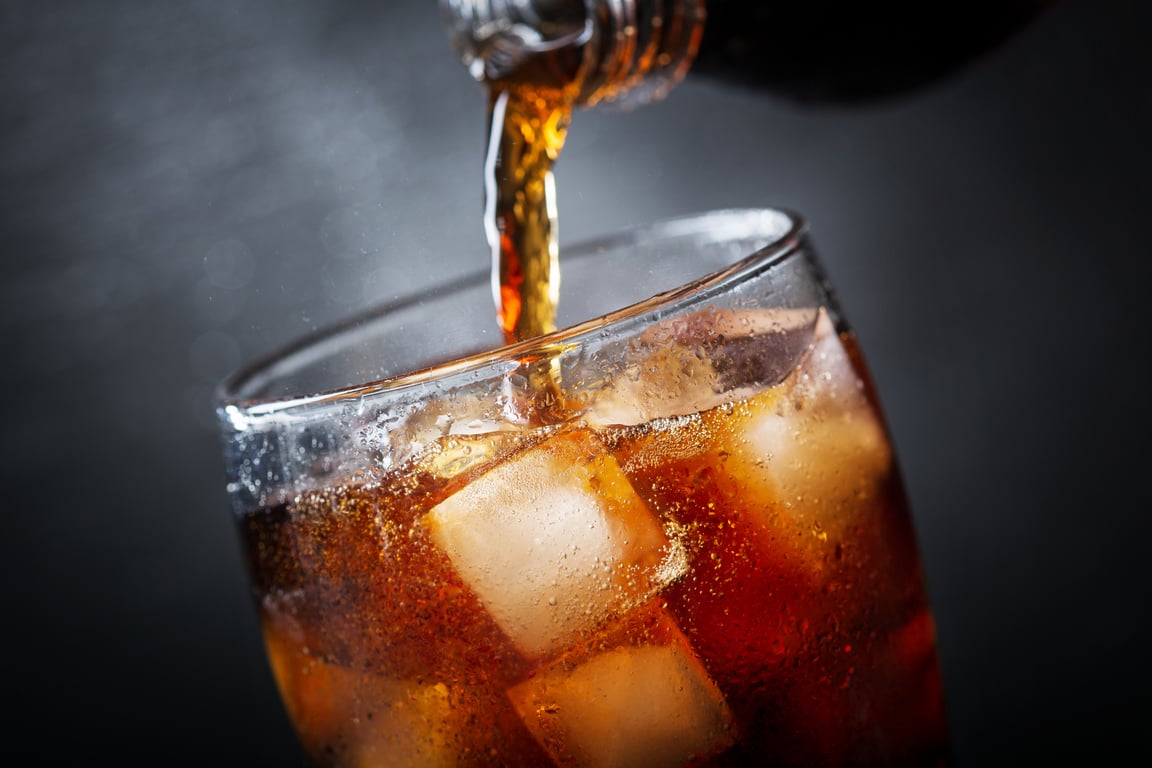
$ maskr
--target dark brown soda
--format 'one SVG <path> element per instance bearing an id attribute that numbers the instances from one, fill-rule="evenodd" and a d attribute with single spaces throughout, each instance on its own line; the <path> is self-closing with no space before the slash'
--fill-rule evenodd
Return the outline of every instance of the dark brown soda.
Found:
<path id="1" fill-rule="evenodd" d="M 564 742 L 565 732 L 543 730 L 524 708 L 522 691 L 546 676 L 623 649 L 670 647 L 696 663 L 725 706 L 729 735 L 682 765 L 734 766 L 947 766 L 947 737 L 932 623 L 908 511 L 887 440 L 867 442 L 867 461 L 849 460 L 822 477 L 833 485 L 780 496 L 757 486 L 756 463 L 737 455 L 757 423 L 797 398 L 787 382 L 737 402 L 680 418 L 593 430 L 579 422 L 503 439 L 492 461 L 498 464 L 538 448 L 566 430 L 591 434 L 627 476 L 631 488 L 687 556 L 683 570 L 672 583 L 640 605 L 627 605 L 545 657 L 530 658 L 504 633 L 420 522 L 430 510 L 490 470 L 483 461 L 446 475 L 420 457 L 373 483 L 303 491 L 290 503 L 252 512 L 241 520 L 272 667 L 301 742 L 316 765 L 586 765 Z M 880 415 L 869 389 L 853 423 L 873 429 Z M 569 713 L 544 706 L 535 712 L 540 721 L 562 723 Z M 844 336 L 844 353 L 859 367 L 853 339 Z M 817 420 L 844 419 L 833 409 Z M 483 445 L 490 437 L 481 435 L 465 439 Z M 815 374 L 801 368 L 792 379 Z"/>
<path id="2" fill-rule="evenodd" d="M 571 98 L 561 90 L 504 84 L 490 89 L 490 134 L 488 164 L 492 172 L 487 180 L 487 226 L 498 238 L 493 257 L 498 266 L 497 318 L 508 342 L 531 338 L 556 330 L 555 318 L 559 287 L 557 220 L 553 166 L 564 143 L 572 112 Z"/>

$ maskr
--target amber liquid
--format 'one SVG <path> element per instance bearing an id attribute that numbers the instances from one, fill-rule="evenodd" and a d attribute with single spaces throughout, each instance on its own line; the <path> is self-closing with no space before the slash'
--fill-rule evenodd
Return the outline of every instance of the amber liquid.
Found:
<path id="1" fill-rule="evenodd" d="M 556 305 L 559 297 L 559 275 L 556 196 L 553 169 L 565 139 L 572 112 L 571 98 L 557 90 L 494 86 L 490 93 L 491 108 L 489 154 L 486 160 L 486 225 L 493 253 L 494 276 L 497 286 L 497 319 L 509 343 L 546 334 L 555 330 Z"/>
<path id="2" fill-rule="evenodd" d="M 566 80 L 557 85 L 544 86 L 535 81 L 494 83 L 490 85 L 489 147 L 485 163 L 485 225 L 492 253 L 492 265 L 497 319 L 508 343 L 534 338 L 555 330 L 560 280 L 556 193 L 553 167 L 562 149 L 573 112 L 574 83 Z M 543 424 L 563 419 L 566 409 L 554 360 L 534 356 L 523 361 L 523 375 L 532 383 L 534 404 L 518 417 Z"/>
<path id="3" fill-rule="evenodd" d="M 803 101 L 846 104 L 886 98 L 927 86 L 1007 41 L 1052 3 L 1041 0 L 1005 0 L 957 5 L 944 14 L 926 6 L 917 10 L 901 4 L 770 3 L 747 0 L 710 0 L 692 71 L 727 81 L 753 85 L 775 95 Z M 561 151 L 581 85 L 581 50 L 562 48 L 540 53 L 503 79 L 487 81 L 491 114 L 487 162 L 485 223 L 492 254 L 498 320 L 508 342 L 528 339 L 554 330 L 560 280 L 557 238 L 557 210 L 552 169 Z M 633 68 L 623 47 L 619 59 L 599 63 L 602 71 L 642 72 L 661 51 L 657 45 Z M 685 23 L 670 6 L 658 26 L 663 30 Z M 628 82 L 607 82 L 603 94 L 629 89 Z M 696 44 L 683 42 L 683 50 L 696 50 Z M 653 44 L 657 34 L 639 44 Z"/>
<path id="4" fill-rule="evenodd" d="M 445 438 L 379 480 L 303 490 L 293 502 L 253 512 L 241 520 L 273 671 L 302 744 L 316 765 L 673 766 L 947 765 L 947 745 L 933 626 L 898 472 L 853 340 L 830 331 L 826 321 L 785 381 L 733 403 L 630 426 L 581 420 L 515 432 Z M 736 361 L 747 351 L 717 349 L 712 359 Z M 570 495 L 596 500 L 596 513 Z"/>

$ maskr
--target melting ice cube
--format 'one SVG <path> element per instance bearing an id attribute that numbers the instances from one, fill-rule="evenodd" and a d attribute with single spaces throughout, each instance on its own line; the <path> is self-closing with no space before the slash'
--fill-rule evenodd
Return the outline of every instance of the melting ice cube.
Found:
<path id="1" fill-rule="evenodd" d="M 485 434 L 471 434 L 439 438 L 426 445 L 413 466 L 443 480 L 462 478 L 513 452 L 521 445 L 531 442 L 535 436 L 530 433 L 499 431 Z"/>
<path id="2" fill-rule="evenodd" d="M 678 631 L 669 642 L 654 645 L 617 647 L 574 666 L 559 662 L 508 691 L 509 697 L 530 731 L 558 765 L 585 768 L 673 768 L 720 751 L 733 740 L 731 714 L 721 694 Z"/>
<path id="3" fill-rule="evenodd" d="M 738 433 L 721 446 L 727 470 L 736 476 L 749 497 L 786 511 L 797 521 L 814 526 L 818 536 L 823 527 L 846 525 L 861 500 L 869 498 L 890 467 L 891 451 L 882 426 L 867 397 L 864 384 L 827 314 L 821 310 L 811 350 L 797 368 L 780 386 L 748 402 L 748 417 L 738 425 Z"/>
<path id="4" fill-rule="evenodd" d="M 556 649 L 560 643 L 596 626 L 611 615 L 651 595 L 681 574 L 684 567 L 654 515 L 636 493 L 616 462 L 592 432 L 572 428 L 501 462 L 431 510 L 422 520 L 435 543 L 444 551 L 463 580 L 479 596 L 501 628 L 527 656 L 543 656 Z"/>
<path id="5" fill-rule="evenodd" d="M 655 420 L 698 413 L 780 380 L 794 366 L 810 342 L 817 315 L 816 309 L 737 309 L 717 311 L 711 310 L 665 320 L 648 329 L 628 351 L 624 368 L 590 396 L 586 420 L 595 425 L 635 425 Z"/>
<path id="6" fill-rule="evenodd" d="M 400 464 L 413 456 L 419 456 L 436 443 L 449 438 L 520 431 L 523 427 L 503 419 L 497 393 L 477 389 L 460 392 L 438 392 L 411 405 L 405 409 L 391 409 L 381 414 L 360 430 L 360 441 L 367 448 L 379 450 L 384 456 L 384 468 Z"/>
<path id="7" fill-rule="evenodd" d="M 280 641 L 276 634 L 271 633 L 268 645 L 271 663 L 287 707 L 303 745 L 315 759 L 334 760 L 340 765 L 357 766 L 389 765 L 394 766 L 456 765 L 462 730 L 465 726 L 461 713 L 451 705 L 448 686 L 392 678 L 328 662 L 309 656 L 293 643 Z"/>

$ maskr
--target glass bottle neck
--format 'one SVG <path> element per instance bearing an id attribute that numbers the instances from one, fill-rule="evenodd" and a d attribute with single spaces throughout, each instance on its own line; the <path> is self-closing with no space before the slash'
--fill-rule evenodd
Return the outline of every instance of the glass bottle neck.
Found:
<path id="1" fill-rule="evenodd" d="M 687 73 L 699 46 L 705 19 L 705 0 L 439 0 L 453 45 L 474 78 L 481 82 L 530 85 L 534 87 L 574 89 L 578 107 L 608 102 L 629 106 L 662 99 Z"/>

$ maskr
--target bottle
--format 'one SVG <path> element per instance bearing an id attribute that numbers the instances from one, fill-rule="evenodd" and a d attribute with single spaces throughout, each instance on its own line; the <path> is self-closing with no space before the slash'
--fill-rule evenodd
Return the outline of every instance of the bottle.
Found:
<path id="1" fill-rule="evenodd" d="M 705 0 L 440 0 L 441 10 L 448 25 L 452 42 L 473 77 L 479 82 L 502 87 L 526 86 L 540 92 L 564 93 L 563 100 L 582 108 L 610 101 L 629 106 L 660 99 L 682 79 L 691 66 L 704 32 Z"/>
<path id="2" fill-rule="evenodd" d="M 762 0 L 707 0 L 708 18 L 693 70 L 701 75 L 757 88 L 795 102 L 844 104 L 898 97 L 927 88 L 1009 41 L 1053 3 L 1042 0 L 968 0 L 952 3 L 900 3 L 894 2 L 846 3 L 812 0 L 797 2 L 766 2 Z"/>
<path id="3" fill-rule="evenodd" d="M 1043 8 L 1041 0 L 977 0 L 956 4 L 953 10 L 912 8 L 892 2 L 841 5 L 819 0 L 789 3 L 749 0 L 439 0 L 454 46 L 474 78 L 486 87 L 489 99 L 488 154 L 485 161 L 485 231 L 492 259 L 493 289 L 498 322 L 510 344 L 554 330 L 560 278 L 553 166 L 563 147 L 573 110 L 606 102 L 633 106 L 662 98 L 690 72 L 756 86 L 799 100 L 848 101 L 891 96 L 931 82 L 1009 37 Z"/>
<path id="4" fill-rule="evenodd" d="M 611 101 L 628 107 L 662 98 L 688 73 L 739 84 L 793 101 L 811 103 L 849 103 L 895 97 L 929 86 L 1009 40 L 1052 3 L 1044 0 L 972 0 L 951 4 L 843 3 L 815 0 L 776 2 L 769 0 L 440 0 L 454 46 L 478 81 L 579 83 L 578 107 Z"/>
<path id="5" fill-rule="evenodd" d="M 489 101 L 488 153 L 484 165 L 484 227 L 492 259 L 493 289 L 498 323 L 509 343 L 554 331 L 560 278 L 553 166 L 563 146 L 573 110 L 607 101 L 635 104 L 662 98 L 685 74 L 696 53 L 703 29 L 703 0 L 440 0 L 456 49 L 472 74 L 486 88 Z M 555 400 L 549 370 L 536 366 L 526 375 L 543 383 L 536 389 Z"/>

